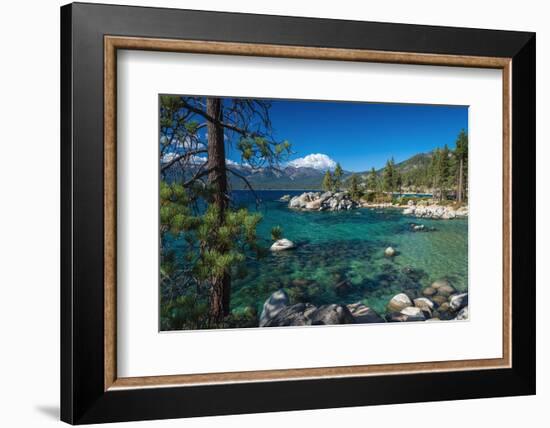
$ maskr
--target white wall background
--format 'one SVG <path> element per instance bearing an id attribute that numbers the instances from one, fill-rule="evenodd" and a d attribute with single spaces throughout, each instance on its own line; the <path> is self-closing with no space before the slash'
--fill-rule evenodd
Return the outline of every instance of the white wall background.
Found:
<path id="1" fill-rule="evenodd" d="M 59 90 L 59 7 L 63 2 L 56 0 L 28 0 L 23 2 L 3 2 L 0 11 L 2 58 L 0 70 L 0 193 L 2 200 L 0 215 L 0 422 L 7 427 L 41 427 L 58 425 L 59 386 Z M 504 428 L 547 420 L 546 406 L 550 401 L 550 370 L 548 366 L 550 336 L 544 303 L 550 296 L 548 291 L 550 251 L 544 241 L 550 239 L 550 229 L 543 217 L 550 207 L 547 189 L 550 184 L 550 158 L 548 117 L 550 113 L 549 74 L 550 30 L 545 2 L 534 0 L 494 0 L 483 2 L 472 0 L 449 3 L 433 0 L 389 0 L 385 2 L 360 2 L 352 0 L 302 2 L 283 0 L 261 2 L 242 0 L 171 0 L 121 1 L 127 4 L 288 15 L 533 31 L 537 31 L 537 150 L 538 240 L 537 244 L 538 324 L 538 395 L 534 397 L 509 398 L 266 414 L 149 422 L 140 423 L 141 426 L 229 427 L 330 426 L 381 426 L 394 423 L 417 427 L 435 424 L 453 428 L 486 423 Z"/>

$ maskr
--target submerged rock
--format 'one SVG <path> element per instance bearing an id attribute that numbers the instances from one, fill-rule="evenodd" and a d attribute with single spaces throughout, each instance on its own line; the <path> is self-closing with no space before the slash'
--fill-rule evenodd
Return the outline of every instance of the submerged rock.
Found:
<path id="1" fill-rule="evenodd" d="M 271 295 L 264 303 L 262 312 L 260 316 L 259 325 L 261 327 L 265 326 L 268 322 L 278 315 L 289 303 L 289 298 L 286 292 L 281 289 L 271 294 Z"/>
<path id="2" fill-rule="evenodd" d="M 455 288 L 445 279 L 440 279 L 432 283 L 431 287 L 437 290 L 438 295 L 447 297 L 456 292 Z"/>
<path id="3" fill-rule="evenodd" d="M 390 257 L 392 257 L 396 255 L 396 251 L 393 247 L 389 246 L 391 247 L 387 247 L 384 252 L 385 256 Z"/>
<path id="4" fill-rule="evenodd" d="M 415 232 L 423 231 L 427 229 L 426 228 L 425 225 L 421 224 L 411 223 L 410 226 L 411 230 Z"/>
<path id="5" fill-rule="evenodd" d="M 431 287 L 427 287 L 423 289 L 422 292 L 423 295 L 429 297 L 435 295 L 437 292 L 437 290 Z"/>
<path id="6" fill-rule="evenodd" d="M 433 295 L 430 299 L 438 305 L 441 305 L 445 303 L 447 303 L 447 297 L 439 295 Z"/>
<path id="7" fill-rule="evenodd" d="M 292 286 L 300 287 L 307 286 L 310 282 L 309 280 L 301 278 L 296 278 L 298 279 L 293 279 L 291 282 Z"/>
<path id="8" fill-rule="evenodd" d="M 372 309 L 360 302 L 347 305 L 347 307 L 354 319 L 355 323 L 361 324 L 366 323 L 380 323 L 385 321 L 381 316 Z"/>
<path id="9" fill-rule="evenodd" d="M 287 250 L 295 248 L 295 244 L 291 241 L 285 238 L 275 241 L 273 244 L 270 248 L 271 251 L 280 251 Z"/>
<path id="10" fill-rule="evenodd" d="M 389 301 L 388 306 L 388 310 L 391 312 L 398 312 L 405 308 L 406 307 L 413 306 L 413 303 L 407 294 L 403 293 L 401 293 L 396 295 Z"/>

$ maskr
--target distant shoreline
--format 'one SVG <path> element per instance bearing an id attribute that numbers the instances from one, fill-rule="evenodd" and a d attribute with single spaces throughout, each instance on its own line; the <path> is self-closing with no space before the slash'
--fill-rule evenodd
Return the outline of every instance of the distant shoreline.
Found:
<path id="1" fill-rule="evenodd" d="M 254 189 L 255 192 L 262 191 L 285 192 L 325 192 L 321 189 Z M 429 193 L 419 192 L 421 193 L 409 192 L 401 192 L 403 193 L 396 192 L 392 192 L 392 195 L 401 195 L 406 196 L 410 195 L 412 196 L 429 197 L 433 197 L 433 194 Z M 241 191 L 252 192 L 250 189 L 234 189 L 231 191 Z"/>
<path id="2" fill-rule="evenodd" d="M 293 192 L 319 192 L 323 190 L 321 189 L 256 189 L 255 187 L 254 191 L 269 191 L 286 192 L 284 191 Z M 231 191 L 244 191 L 251 192 L 251 190 L 249 189 L 234 189 Z"/>

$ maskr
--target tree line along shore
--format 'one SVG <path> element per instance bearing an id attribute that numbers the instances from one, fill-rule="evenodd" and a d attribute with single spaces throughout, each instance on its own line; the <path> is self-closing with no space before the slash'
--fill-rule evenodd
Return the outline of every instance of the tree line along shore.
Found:
<path id="1" fill-rule="evenodd" d="M 431 194 L 435 200 L 442 202 L 450 200 L 460 204 L 466 201 L 468 186 L 468 136 L 463 129 L 456 138 L 455 149 L 451 150 L 446 144 L 443 148 L 436 148 L 430 154 L 411 165 L 400 168 L 396 167 L 393 157 L 387 160 L 385 167 L 378 171 L 373 168 L 367 173 L 354 173 L 343 181 L 344 172 L 339 162 L 333 171 L 327 170 L 323 178 L 322 187 L 324 191 L 338 192 L 345 189 L 354 200 L 364 199 L 368 202 L 386 203 L 395 202 L 394 195 L 411 194 Z"/>

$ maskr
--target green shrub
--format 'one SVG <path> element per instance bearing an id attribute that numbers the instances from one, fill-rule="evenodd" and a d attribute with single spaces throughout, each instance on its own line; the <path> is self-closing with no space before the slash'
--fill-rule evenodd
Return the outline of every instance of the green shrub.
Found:
<path id="1" fill-rule="evenodd" d="M 254 308 L 249 306 L 240 311 L 233 311 L 224 319 L 223 328 L 245 328 L 258 327 L 259 321 L 257 310 Z"/>
<path id="2" fill-rule="evenodd" d="M 162 302 L 161 307 L 161 330 L 201 329 L 207 327 L 208 321 L 208 305 L 206 301 L 202 302 L 198 301 L 194 296 L 180 296 L 175 299 L 167 302 Z"/>
<path id="3" fill-rule="evenodd" d="M 271 237 L 273 241 L 276 241 L 282 238 L 283 232 L 283 230 L 281 226 L 277 225 L 278 226 L 274 226 L 271 230 Z"/>

